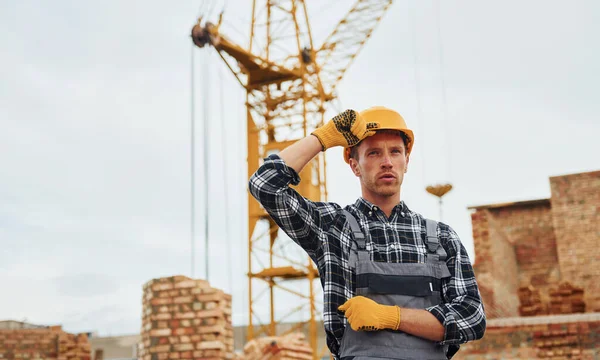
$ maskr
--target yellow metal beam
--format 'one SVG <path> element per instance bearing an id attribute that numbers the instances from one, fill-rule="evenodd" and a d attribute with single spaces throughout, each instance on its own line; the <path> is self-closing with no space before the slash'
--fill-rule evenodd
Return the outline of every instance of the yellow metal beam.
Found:
<path id="1" fill-rule="evenodd" d="M 230 40 L 220 32 L 221 19 L 215 24 L 199 20 L 192 30 L 192 39 L 198 47 L 213 46 L 246 91 L 248 154 L 248 178 L 255 172 L 263 158 L 274 152 L 278 152 L 309 133 L 324 122 L 326 104 L 335 98 L 334 89 L 393 0 L 359 0 L 318 50 L 314 45 L 305 0 L 253 0 L 249 45 L 246 49 Z M 305 255 L 295 257 L 276 246 L 282 239 L 276 225 L 261 206 L 248 194 L 248 314 L 248 341 L 262 334 L 276 335 L 277 325 L 291 314 L 278 316 L 276 303 L 279 293 L 287 293 L 306 303 L 297 306 L 291 313 L 295 314 L 308 306 L 308 313 L 303 313 L 296 330 L 308 325 L 308 340 L 314 351 L 313 359 L 320 358 L 327 350 L 317 348 L 317 320 L 320 310 L 316 305 L 315 282 L 318 278 L 318 272 L 310 259 Z M 325 156 L 321 153 L 299 174 L 302 180 L 295 190 L 312 201 L 325 201 L 327 197 Z M 304 280 L 307 286 L 286 287 L 285 282 Z M 269 261 L 260 261 L 258 256 L 260 251 Z M 268 315 L 268 323 L 263 322 L 259 315 Z M 268 300 L 260 295 L 269 292 Z M 293 37 L 294 41 L 285 40 Z"/>

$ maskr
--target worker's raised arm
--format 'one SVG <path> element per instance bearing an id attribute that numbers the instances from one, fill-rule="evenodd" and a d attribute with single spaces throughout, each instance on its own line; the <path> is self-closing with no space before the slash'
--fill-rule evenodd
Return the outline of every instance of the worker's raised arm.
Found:
<path id="1" fill-rule="evenodd" d="M 298 173 L 300 173 L 305 166 L 323 149 L 317 137 L 310 135 L 283 149 L 279 154 L 280 158 L 290 167 Z"/>
<path id="2" fill-rule="evenodd" d="M 297 185 L 300 181 L 299 174 L 306 164 L 320 152 L 334 146 L 345 146 L 354 145 L 367 136 L 372 135 L 373 131 L 367 131 L 365 123 L 355 110 L 347 110 L 333 118 L 323 126 L 314 131 L 311 135 L 300 140 L 283 150 L 277 155 L 270 155 L 249 180 L 249 188 L 252 195 L 260 203 L 281 229 L 314 258 L 325 236 L 325 232 L 333 221 L 340 207 L 337 203 L 313 202 L 303 197 L 289 185 Z"/>
<path id="3" fill-rule="evenodd" d="M 340 207 L 338 204 L 326 202 L 313 202 L 303 197 L 289 185 L 299 185 L 300 179 L 297 171 L 291 167 L 278 155 L 273 154 L 269 156 L 252 176 L 249 181 L 249 189 L 251 194 L 263 207 L 279 227 L 295 242 L 302 247 L 315 262 L 319 254 L 327 230 L 333 221 Z M 294 154 L 293 150 L 289 153 Z"/>

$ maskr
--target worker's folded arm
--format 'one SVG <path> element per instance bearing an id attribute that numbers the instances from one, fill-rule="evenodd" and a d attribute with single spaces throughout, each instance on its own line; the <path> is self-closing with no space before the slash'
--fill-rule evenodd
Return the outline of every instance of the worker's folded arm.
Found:
<path id="1" fill-rule="evenodd" d="M 297 243 L 314 258 L 325 237 L 325 229 L 329 228 L 337 211 L 340 207 L 337 203 L 313 202 L 303 197 L 289 185 L 297 185 L 301 179 L 295 170 L 287 166 L 283 160 L 277 155 L 270 155 L 252 176 L 249 181 L 249 188 L 251 193 L 265 209 L 281 229 L 293 240 Z"/>
<path id="2" fill-rule="evenodd" d="M 444 224 L 440 224 L 442 244 L 447 243 L 446 249 L 448 257 L 446 261 L 451 277 L 443 280 L 442 287 L 443 303 L 426 309 L 431 313 L 442 323 L 445 329 L 443 344 L 459 344 L 482 338 L 486 328 L 486 319 L 483 305 L 475 278 L 472 266 L 467 253 L 458 236 L 453 229 Z"/>

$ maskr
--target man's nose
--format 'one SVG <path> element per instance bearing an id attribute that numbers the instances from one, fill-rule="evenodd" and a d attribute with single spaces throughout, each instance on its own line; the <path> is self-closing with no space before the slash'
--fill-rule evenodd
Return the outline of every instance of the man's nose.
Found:
<path id="1" fill-rule="evenodd" d="M 392 167 L 393 165 L 390 158 L 389 154 L 385 154 L 382 160 L 381 166 L 385 168 Z"/>

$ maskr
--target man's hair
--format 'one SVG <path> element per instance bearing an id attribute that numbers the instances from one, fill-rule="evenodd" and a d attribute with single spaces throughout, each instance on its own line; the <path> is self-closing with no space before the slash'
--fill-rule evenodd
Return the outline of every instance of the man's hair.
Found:
<path id="1" fill-rule="evenodd" d="M 377 133 L 390 134 L 397 135 L 401 137 L 402 137 L 405 146 L 405 150 L 409 149 L 408 148 L 408 145 L 410 140 L 404 132 L 398 130 L 384 129 L 385 130 L 381 130 L 377 131 Z M 358 160 L 358 148 L 362 142 L 362 141 L 356 145 L 351 148 L 350 157 L 356 160 Z"/>

